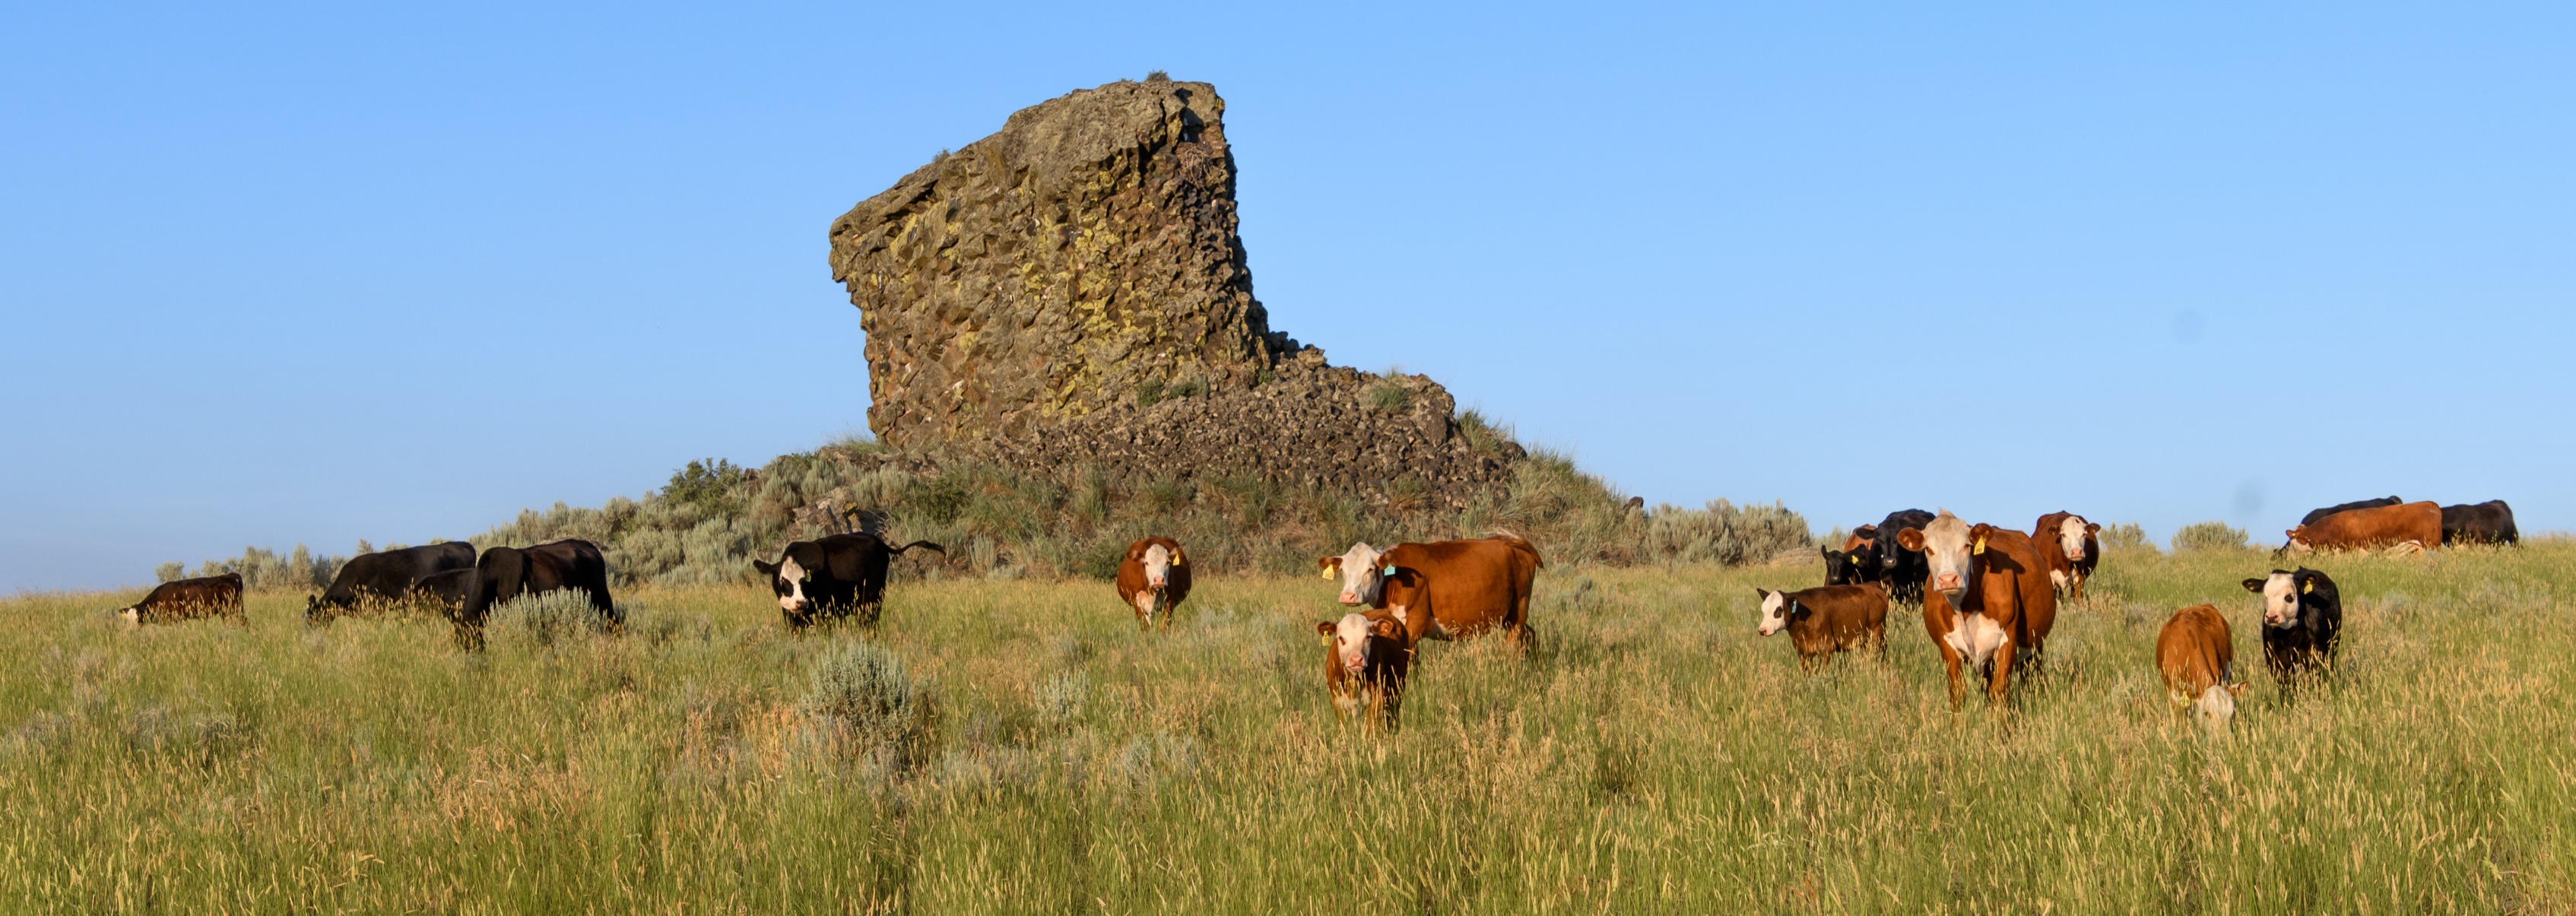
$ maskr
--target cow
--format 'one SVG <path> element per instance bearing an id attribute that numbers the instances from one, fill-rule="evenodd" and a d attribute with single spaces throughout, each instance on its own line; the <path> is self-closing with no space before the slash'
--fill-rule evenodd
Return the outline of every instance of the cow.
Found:
<path id="1" fill-rule="evenodd" d="M 1875 583 L 1848 585 L 1833 585 L 1790 592 L 1755 589 L 1760 599 L 1757 634 L 1764 637 L 1786 630 L 1799 657 L 1802 670 L 1812 673 L 1829 664 L 1834 654 L 1864 647 L 1883 657 L 1888 600 L 1883 589 Z"/>
<path id="2" fill-rule="evenodd" d="M 2241 584 L 2246 590 L 2262 597 L 2262 639 L 2266 662 L 2286 694 L 2292 693 L 2305 675 L 2327 673 L 2331 668 L 2339 639 L 2342 611 L 2337 586 L 2325 573 L 2303 567 L 2291 571 L 2274 570 L 2266 577 L 2244 579 Z"/>
<path id="3" fill-rule="evenodd" d="M 2099 563 L 2100 548 L 2097 536 L 2101 526 L 2071 513 L 2061 511 L 2041 516 L 2032 531 L 2032 538 L 2053 586 L 2075 602 L 2083 600 L 2083 586 Z"/>
<path id="4" fill-rule="evenodd" d="M 2384 498 L 2361 500 L 2313 510 L 2302 517 L 2300 525 L 2312 525 L 2321 519 L 2340 512 L 2400 505 L 2404 501 L 2393 495 Z"/>
<path id="5" fill-rule="evenodd" d="M 473 568 L 478 560 L 474 546 L 466 541 L 450 542 L 362 554 L 344 563 L 331 584 L 320 596 L 308 596 L 306 615 L 308 625 L 326 623 L 335 612 L 349 610 L 367 601 L 398 601 L 410 596 L 421 580 L 442 572 Z"/>
<path id="6" fill-rule="evenodd" d="M 1121 600 L 1136 611 L 1141 627 L 1152 628 L 1160 617 L 1160 626 L 1167 630 L 1179 604 L 1186 598 L 1191 586 L 1191 573 L 1180 545 L 1173 538 L 1156 536 L 1138 540 L 1130 545 L 1117 571 L 1115 582 Z"/>
<path id="7" fill-rule="evenodd" d="M 1510 645 L 1526 651 L 1532 634 L 1527 615 L 1534 577 L 1542 562 L 1533 544 L 1507 532 L 1482 539 L 1398 544 L 1382 553 L 1361 542 L 1342 555 L 1318 558 L 1323 579 L 1341 579 L 1340 604 L 1388 611 L 1406 627 L 1408 645 L 1427 639 L 1452 640 L 1499 628 Z"/>
<path id="8" fill-rule="evenodd" d="M 2348 510 L 2327 515 L 2316 522 L 2288 530 L 2284 551 L 2339 548 L 2376 548 L 2402 545 L 2427 550 L 2436 550 L 2442 545 L 2441 508 L 2433 502 L 2418 502 L 2391 506 Z"/>
<path id="9" fill-rule="evenodd" d="M 581 539 L 568 539 L 522 548 L 501 546 L 485 549 L 475 565 L 470 588 L 453 615 L 459 643 L 471 649 L 482 646 L 482 630 L 493 608 L 516 598 L 562 590 L 581 590 L 607 630 L 616 631 L 623 622 L 611 599 L 604 556 L 595 544 Z"/>
<path id="10" fill-rule="evenodd" d="M 1880 582 L 1888 588 L 1892 599 L 1920 602 L 1924 595 L 1924 581 L 1927 574 L 1925 557 L 1919 550 L 1903 546 L 1902 531 L 1917 530 L 1934 520 L 1934 514 L 1918 509 L 1906 509 L 1891 513 L 1876 528 L 1876 542 L 1879 548 L 1881 568 Z"/>
<path id="11" fill-rule="evenodd" d="M 476 571 L 473 567 L 440 572 L 424 578 L 415 584 L 412 593 L 417 599 L 438 605 L 446 613 L 452 616 L 461 610 L 477 586 Z"/>
<path id="12" fill-rule="evenodd" d="M 2007 700 L 2014 668 L 2039 662 L 2056 613 L 2055 593 L 2028 535 L 1986 524 L 1970 525 L 1945 510 L 1924 527 L 1901 530 L 1896 536 L 1907 551 L 1919 552 L 1925 558 L 1927 579 L 1923 610 L 1926 629 L 1944 658 L 1953 709 L 1965 699 L 1964 669 L 1976 669 L 1986 678 L 1989 702 Z"/>
<path id="13" fill-rule="evenodd" d="M 145 624 L 173 622 L 204 617 L 224 617 L 246 626 L 248 620 L 243 601 L 243 580 L 239 574 L 229 572 L 214 576 L 182 579 L 159 584 L 138 603 L 115 612 L 127 623 L 138 627 Z"/>
<path id="14" fill-rule="evenodd" d="M 1877 526 L 1865 525 L 1852 532 L 1839 550 L 1819 546 L 1819 550 L 1826 562 L 1826 585 L 1852 585 L 1878 582 L 1881 576 L 1878 546 L 1876 542 Z"/>
<path id="15" fill-rule="evenodd" d="M 2231 628 L 2213 605 L 2201 604 L 2177 610 L 2160 631 L 2155 649 L 2157 666 L 2178 712 L 2197 719 L 2213 731 L 2223 731 L 2234 714 L 2237 699 L 2242 696 L 2248 684 L 2236 678 Z"/>
<path id="16" fill-rule="evenodd" d="M 861 625 L 873 625 L 879 616 L 892 559 L 917 546 L 945 554 L 944 546 L 924 540 L 893 547 L 872 533 L 846 533 L 787 544 L 777 564 L 755 559 L 753 565 L 772 587 L 785 622 L 792 629 L 803 630 L 822 617 L 842 618 L 857 612 Z"/>
<path id="17" fill-rule="evenodd" d="M 2478 504 L 2446 506 L 2441 509 L 2442 545 L 2465 544 L 2486 544 L 2517 545 L 2519 540 L 2518 531 L 2510 507 L 2501 499 Z"/>
<path id="18" fill-rule="evenodd" d="M 1381 611 L 1369 613 L 1349 612 L 1337 620 L 1320 621 L 1316 627 L 1326 650 L 1326 682 L 1334 705 L 1345 719 L 1359 719 L 1371 730 L 1382 728 L 1392 731 L 1399 726 L 1401 699 L 1414 650 L 1405 625 L 1390 613 Z"/>

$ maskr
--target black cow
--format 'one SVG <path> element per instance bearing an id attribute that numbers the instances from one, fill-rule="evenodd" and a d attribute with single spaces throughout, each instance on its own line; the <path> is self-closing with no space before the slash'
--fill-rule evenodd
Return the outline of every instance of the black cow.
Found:
<path id="1" fill-rule="evenodd" d="M 2493 500 L 2479 504 L 2442 507 L 2442 541 L 2444 546 L 2460 543 L 2480 543 L 2514 545 L 2519 541 L 2518 531 L 2510 507 L 2502 500 Z"/>
<path id="2" fill-rule="evenodd" d="M 2263 599 L 2261 636 L 2268 665 L 2286 694 L 2296 691 L 2302 673 L 2329 669 L 2338 643 L 2342 612 L 2337 587 L 2325 573 L 2303 567 L 2291 571 L 2273 570 L 2267 577 L 2244 579 L 2242 586 Z"/>
<path id="3" fill-rule="evenodd" d="M 2358 509 L 2376 508 L 2399 505 L 2403 502 L 2397 495 L 2383 498 L 2357 501 L 2314 510 L 2306 514 L 2300 522 L 2301 526 L 2312 525 L 2320 519 L 2339 512 Z"/>
<path id="4" fill-rule="evenodd" d="M 862 625 L 874 623 L 880 610 L 891 559 L 916 546 L 944 553 L 943 546 L 922 540 L 894 548 L 872 533 L 833 534 L 814 541 L 796 541 L 787 545 L 778 564 L 754 559 L 754 568 L 770 582 L 777 597 L 785 622 L 794 629 L 811 625 L 819 614 L 842 618 L 858 611 Z"/>
<path id="5" fill-rule="evenodd" d="M 524 548 L 496 547 L 485 550 L 475 566 L 470 588 L 454 615 L 459 643 L 473 649 L 482 646 L 481 632 L 493 608 L 514 598 L 568 589 L 586 592 L 590 605 L 612 632 L 623 624 L 611 600 L 604 557 L 597 545 L 581 539 L 568 539 Z"/>
<path id="6" fill-rule="evenodd" d="M 447 570 L 422 579 L 414 586 L 414 594 L 425 600 L 435 603 L 452 616 L 461 610 L 478 585 L 476 568 L 468 567 L 461 569 Z"/>
<path id="7" fill-rule="evenodd" d="M 1906 529 L 1921 529 L 1935 518 L 1934 514 L 1917 508 L 1892 512 L 1877 527 L 1875 542 L 1880 550 L 1881 581 L 1895 600 L 1917 602 L 1923 601 L 1923 588 L 1930 571 L 1929 562 L 1922 552 L 1905 549 L 1898 539 L 1899 534 Z"/>
<path id="8" fill-rule="evenodd" d="M 362 600 L 400 600 L 410 595 L 422 580 L 436 574 L 459 569 L 471 569 L 476 563 L 476 551 L 470 543 L 460 541 L 362 554 L 345 563 L 323 595 L 308 597 L 307 624 L 326 623 L 333 611 L 353 608 Z"/>
<path id="9" fill-rule="evenodd" d="M 237 573 L 223 573 L 216 576 L 176 580 L 158 585 L 139 603 L 116 612 L 130 624 L 164 623 L 203 617 L 224 617 L 246 625 L 248 621 L 243 602 L 243 578 Z"/>

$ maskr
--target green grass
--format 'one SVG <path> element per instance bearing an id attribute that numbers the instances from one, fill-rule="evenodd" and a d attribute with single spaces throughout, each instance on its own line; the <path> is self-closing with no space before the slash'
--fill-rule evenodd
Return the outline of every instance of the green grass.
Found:
<path id="1" fill-rule="evenodd" d="M 1104 582 L 899 581 L 879 630 L 785 635 L 765 594 L 747 588 L 631 589 L 626 636 L 543 634 L 503 617 L 481 656 L 459 653 L 441 620 L 361 617 L 307 632 L 296 592 L 255 593 L 249 627 L 202 622 L 128 632 L 101 615 L 132 594 L 32 595 L 0 603 L 13 627 L 0 655 L 0 895 L 13 911 L 338 912 L 2564 912 L 2576 908 L 2576 627 L 2568 626 L 2576 544 L 2543 541 L 2519 550 L 2307 559 L 2337 576 L 2349 607 L 2345 666 L 2332 689 L 2290 706 L 2259 668 L 2229 738 L 2215 741 L 2175 718 L 2151 667 L 2154 632 L 2174 607 L 2210 600 L 2236 625 L 2239 658 L 2257 659 L 2252 599 L 2235 582 L 2276 565 L 2251 551 L 2117 552 L 2104 561 L 2091 604 L 2062 614 L 2049 668 L 2010 709 L 1948 709 L 1936 658 L 1915 617 L 1893 617 L 1889 654 L 1802 677 L 1785 640 L 1753 636 L 1753 586 L 1813 585 L 1814 567 L 1549 568 L 1534 613 L 1542 645 L 1524 661 L 1491 641 L 1424 647 L 1400 734 L 1372 739 L 1331 719 L 1312 623 L 1335 614 L 1327 584 L 1306 577 L 1203 580 L 1168 634 L 1142 635 Z M 868 708 L 871 691 L 904 697 L 899 715 L 819 712 Z M 865 637 L 899 660 L 848 648 Z"/>

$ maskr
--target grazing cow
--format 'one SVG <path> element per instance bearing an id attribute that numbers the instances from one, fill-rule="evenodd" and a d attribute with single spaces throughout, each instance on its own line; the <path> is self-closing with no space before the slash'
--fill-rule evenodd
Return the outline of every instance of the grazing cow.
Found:
<path id="1" fill-rule="evenodd" d="M 2099 561 L 2100 549 L 2097 534 L 2101 526 L 2074 514 L 2061 511 L 2040 517 L 2034 527 L 2032 537 L 2053 586 L 2073 600 L 2082 601 L 2084 582 L 2090 578 Z"/>
<path id="2" fill-rule="evenodd" d="M 1877 526 L 1864 525 L 1850 534 L 1841 549 L 1818 548 L 1826 561 L 1827 585 L 1853 585 L 1879 582 L 1881 575 L 1878 546 L 1876 542 Z"/>
<path id="3" fill-rule="evenodd" d="M 2445 546 L 2457 543 L 2516 545 L 2519 540 L 2518 531 L 2510 507 L 2502 500 L 2492 500 L 2481 504 L 2447 506 L 2442 509 L 2442 541 Z"/>
<path id="4" fill-rule="evenodd" d="M 243 602 L 243 581 L 239 573 L 225 573 L 216 576 L 181 579 L 160 584 L 135 605 L 121 609 L 117 613 L 125 622 L 138 626 L 149 623 L 165 623 L 204 617 L 226 617 L 245 625 L 248 621 Z"/>
<path id="5" fill-rule="evenodd" d="M 2214 731 L 2224 730 L 2235 710 L 2235 700 L 2242 696 L 2247 684 L 2235 677 L 2231 628 L 2213 605 L 2203 604 L 2177 610 L 2160 631 L 2156 647 L 2156 662 L 2178 711 L 2198 719 Z"/>
<path id="6" fill-rule="evenodd" d="M 1191 583 L 1191 570 L 1187 567 L 1181 546 L 1172 538 L 1156 536 L 1139 540 L 1131 544 L 1118 569 L 1115 582 L 1121 600 L 1136 611 L 1141 626 L 1152 628 L 1160 616 L 1160 627 L 1167 629 L 1178 606 L 1187 596 Z"/>
<path id="7" fill-rule="evenodd" d="M 2337 587 L 2325 573 L 2302 567 L 2293 571 L 2273 570 L 2267 577 L 2244 579 L 2241 586 L 2262 598 L 2262 638 L 2267 664 L 2286 694 L 2293 691 L 2304 673 L 2330 671 L 2338 642 L 2342 612 Z"/>
<path id="8" fill-rule="evenodd" d="M 423 579 L 442 572 L 475 567 L 477 559 L 475 548 L 469 542 L 455 541 L 436 544 L 362 554 L 346 562 L 322 595 L 308 597 L 306 619 L 308 624 L 326 623 L 334 612 L 352 609 L 365 600 L 394 601 L 408 597 Z"/>
<path id="9" fill-rule="evenodd" d="M 2433 502 L 2417 502 L 2391 506 L 2341 511 L 2287 531 L 2289 540 L 2283 550 L 2346 548 L 2369 548 L 2409 545 L 2426 550 L 2436 550 L 2442 545 L 2441 508 Z"/>
<path id="10" fill-rule="evenodd" d="M 1828 664 L 1835 653 L 1866 647 L 1883 656 L 1885 619 L 1889 603 L 1881 586 L 1871 584 L 1834 585 L 1791 592 L 1756 589 L 1760 597 L 1758 635 L 1765 637 L 1788 630 L 1804 671 L 1813 672 Z"/>
<path id="11" fill-rule="evenodd" d="M 1891 513 L 1876 528 L 1882 573 L 1880 580 L 1888 589 L 1892 598 L 1905 601 L 1922 601 L 1924 596 L 1924 582 L 1928 573 L 1924 555 L 1917 549 L 1904 546 L 1902 532 L 1919 529 L 1934 520 L 1934 515 L 1919 509 L 1908 509 Z"/>
<path id="12" fill-rule="evenodd" d="M 1399 726 L 1400 705 L 1413 651 L 1405 625 L 1386 612 L 1367 614 L 1352 612 L 1335 621 L 1320 621 L 1316 628 L 1326 649 L 1326 682 L 1336 709 L 1347 719 L 1360 719 L 1368 728 L 1393 730 Z"/>
<path id="13" fill-rule="evenodd" d="M 581 591 L 608 629 L 615 630 L 623 623 L 611 600 L 604 557 L 597 545 L 581 539 L 567 539 L 525 548 L 495 547 L 485 550 L 476 564 L 469 591 L 454 615 L 459 643 L 473 649 L 482 646 L 482 631 L 492 609 L 518 597 L 569 589 Z"/>
<path id="14" fill-rule="evenodd" d="M 452 617 L 460 611 L 473 593 L 478 583 L 475 568 L 468 567 L 440 572 L 424 578 L 414 585 L 413 594 L 421 600 L 436 604 Z"/>
<path id="15" fill-rule="evenodd" d="M 892 547 L 876 535 L 864 533 L 833 534 L 813 541 L 796 541 L 787 545 L 778 564 L 755 559 L 752 565 L 772 586 L 785 621 L 792 628 L 801 629 L 814 623 L 818 616 L 845 617 L 857 612 L 862 625 L 873 625 L 879 615 L 892 559 L 917 546 L 945 554 L 943 546 L 925 540 Z"/>
<path id="16" fill-rule="evenodd" d="M 1924 599 L 1924 622 L 1945 661 L 1954 709 L 1965 699 L 1964 669 L 1976 669 L 1986 678 L 1989 701 L 2006 700 L 2014 667 L 2038 661 L 2055 618 L 2055 595 L 2028 535 L 1986 524 L 1971 525 L 1945 511 L 1922 528 L 1901 530 L 1897 535 L 1906 550 L 1920 552 L 1926 560 L 1928 585 Z"/>
<path id="17" fill-rule="evenodd" d="M 2401 505 L 2403 501 L 2399 497 L 2393 496 L 2351 502 L 2313 510 L 2302 517 L 2300 525 L 2311 525 L 2323 518 L 2340 512 Z"/>
<path id="18" fill-rule="evenodd" d="M 1500 628 L 1511 645 L 1526 650 L 1531 635 L 1527 614 L 1535 573 L 1543 564 L 1534 546 L 1515 535 L 1499 534 L 1482 539 L 1400 544 L 1381 553 L 1361 542 L 1341 556 L 1319 558 L 1323 578 L 1341 580 L 1340 602 L 1346 606 L 1389 610 L 1406 628 L 1408 645 L 1427 638 L 1449 640 Z"/>

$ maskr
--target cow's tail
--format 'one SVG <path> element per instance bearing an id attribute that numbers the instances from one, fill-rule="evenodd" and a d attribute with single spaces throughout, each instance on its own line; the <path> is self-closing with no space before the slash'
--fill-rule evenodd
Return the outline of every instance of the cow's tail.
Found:
<path id="1" fill-rule="evenodd" d="M 1487 535 L 1488 539 L 1501 541 L 1515 549 L 1528 554 L 1532 560 L 1533 566 L 1543 568 L 1544 564 L 1535 545 L 1515 533 L 1501 529 L 1495 529 Z"/>
<path id="2" fill-rule="evenodd" d="M 889 548 L 889 554 L 893 556 L 900 556 L 911 548 L 920 547 L 946 554 L 944 547 L 936 543 L 924 540 L 912 542 L 898 547 Z"/>

